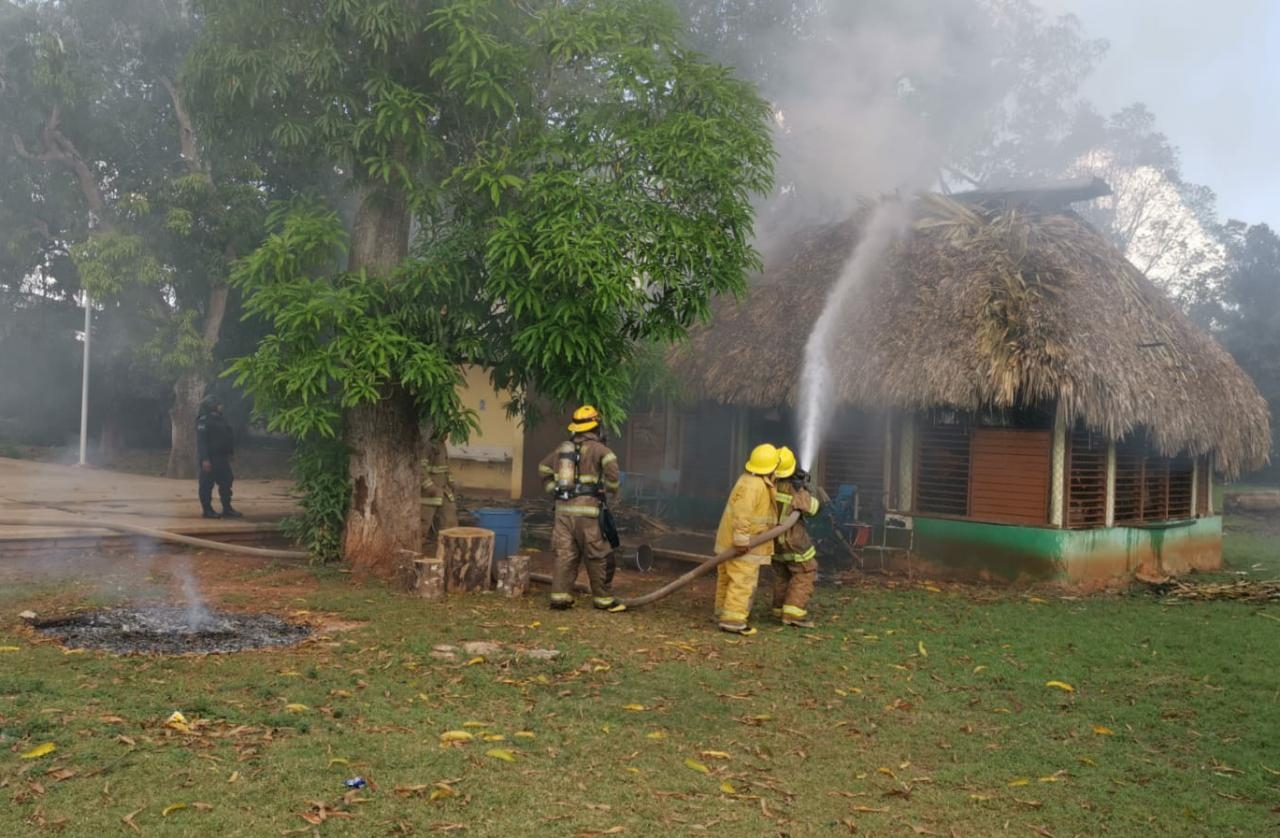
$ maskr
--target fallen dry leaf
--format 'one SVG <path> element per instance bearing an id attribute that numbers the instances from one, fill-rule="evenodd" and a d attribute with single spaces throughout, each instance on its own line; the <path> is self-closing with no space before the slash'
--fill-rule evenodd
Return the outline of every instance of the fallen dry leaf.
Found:
<path id="1" fill-rule="evenodd" d="M 467 728 L 480 729 L 492 727 L 491 723 L 484 722 L 480 721 L 470 720 L 463 723 L 462 727 Z"/>
<path id="2" fill-rule="evenodd" d="M 652 731 L 646 735 L 646 739 L 647 738 L 655 740 L 659 740 L 667 738 L 667 734 L 663 731 Z"/>
<path id="3" fill-rule="evenodd" d="M 1093 726 L 1093 732 L 1098 735 L 1113 736 L 1115 735 L 1113 730 L 1104 726 Z"/>
<path id="4" fill-rule="evenodd" d="M 725 781 L 720 784 L 720 789 L 723 793 L 731 795 L 738 793 L 734 787 L 729 781 Z"/>
<path id="5" fill-rule="evenodd" d="M 517 760 L 516 756 L 511 751 L 503 749 L 491 749 L 486 752 L 486 756 L 503 761 L 515 763 Z"/>
<path id="6" fill-rule="evenodd" d="M 20 647 L 7 645 L 5 646 L 0 646 L 0 653 L 14 653 L 20 651 Z"/>
<path id="7" fill-rule="evenodd" d="M 291 713 L 297 714 L 309 711 L 310 707 L 304 704 L 298 703 L 290 703 L 285 706 L 286 710 Z"/>
<path id="8" fill-rule="evenodd" d="M 921 657 L 928 657 L 928 652 L 923 641 L 918 641 L 918 651 Z"/>
<path id="9" fill-rule="evenodd" d="M 328 767 L 333 767 L 339 765 L 345 766 L 350 764 L 349 759 L 340 757 L 338 758 L 331 758 L 328 762 Z"/>
<path id="10" fill-rule="evenodd" d="M 536 738 L 536 734 L 530 731 L 518 731 L 513 735 L 517 738 L 532 739 Z"/>
<path id="11" fill-rule="evenodd" d="M 134 820 L 136 816 L 145 810 L 141 808 L 122 817 L 121 822 L 136 832 L 141 832 L 141 830 Z"/>
<path id="12" fill-rule="evenodd" d="M 46 742 L 31 749 L 21 754 L 20 759 L 37 759 L 49 755 L 57 750 L 57 744 L 50 742 Z"/>
<path id="13" fill-rule="evenodd" d="M 1063 691 L 1071 693 L 1075 692 L 1075 688 L 1071 685 L 1065 682 L 1056 680 L 1050 680 L 1045 683 L 1045 687 L 1055 688 Z"/>
<path id="14" fill-rule="evenodd" d="M 440 736 L 440 740 L 442 744 L 469 742 L 474 739 L 474 735 L 467 731 L 463 730 L 451 730 L 443 732 Z"/>
<path id="15" fill-rule="evenodd" d="M 178 811 L 184 810 L 188 808 L 188 804 L 182 802 L 170 804 L 163 809 L 161 813 L 162 817 L 167 817 L 171 814 Z"/>
<path id="16" fill-rule="evenodd" d="M 694 771 L 705 774 L 710 774 L 710 769 L 706 765 L 690 758 L 684 759 L 684 765 L 688 768 Z"/>
<path id="17" fill-rule="evenodd" d="M 731 758 L 731 755 L 727 752 L 711 750 L 701 751 L 700 754 L 703 758 L 727 760 Z"/>
<path id="18" fill-rule="evenodd" d="M 1009 782 L 1008 785 L 1010 787 L 1016 787 L 1027 786 L 1031 782 L 1029 778 L 1018 778 Z"/>
<path id="19" fill-rule="evenodd" d="M 647 710 L 648 708 L 641 704 L 632 703 L 624 705 L 622 709 L 633 712 L 642 712 Z"/>

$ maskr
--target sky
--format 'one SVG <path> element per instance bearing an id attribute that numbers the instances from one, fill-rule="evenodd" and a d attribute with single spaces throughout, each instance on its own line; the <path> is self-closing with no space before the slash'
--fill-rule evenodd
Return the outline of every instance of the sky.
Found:
<path id="1" fill-rule="evenodd" d="M 1215 189 L 1221 216 L 1280 228 L 1280 0 L 1035 0 L 1051 14 L 1069 12 L 1079 17 L 1087 35 L 1110 41 L 1109 53 L 1085 87 L 1086 95 L 1107 113 L 1134 101 L 1144 102 L 1155 114 L 1160 127 L 1181 151 L 1183 178 Z"/>

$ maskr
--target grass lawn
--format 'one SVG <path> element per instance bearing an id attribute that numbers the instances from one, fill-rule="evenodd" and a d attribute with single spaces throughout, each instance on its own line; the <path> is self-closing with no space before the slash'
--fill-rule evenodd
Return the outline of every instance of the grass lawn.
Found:
<path id="1" fill-rule="evenodd" d="M 805 632 L 769 626 L 749 640 L 718 634 L 709 623 L 710 588 L 703 586 L 637 613 L 549 612 L 541 596 L 511 602 L 484 595 L 433 605 L 356 584 L 340 573 L 202 555 L 199 560 L 210 596 L 229 607 L 343 620 L 298 649 L 201 658 L 115 657 L 33 641 L 15 614 L 114 600 L 124 584 L 168 585 L 163 565 L 97 567 L 85 582 L 0 580 L 0 836 L 38 833 L 184 835 L 376 835 L 456 831 L 471 835 L 956 835 L 1259 835 L 1280 833 L 1280 607 L 1222 603 L 1168 606 L 1142 593 L 1069 598 L 1052 591 L 993 591 L 970 587 L 864 583 L 819 592 L 820 628 Z M 1230 569 L 1280 577 L 1280 527 L 1232 521 Z M 433 646 L 483 640 L 503 644 L 500 651 L 439 661 Z M 194 726 L 186 734 L 163 724 L 176 709 Z M 373 786 L 348 795 L 342 781 L 358 774 Z M 57 751 L 31 760 L 20 755 L 45 742 Z M 442 745 L 441 734 L 461 729 L 474 738 Z M 630 575 L 624 587 L 645 590 L 656 582 Z M 560 651 L 554 660 L 529 657 L 534 648 Z"/>

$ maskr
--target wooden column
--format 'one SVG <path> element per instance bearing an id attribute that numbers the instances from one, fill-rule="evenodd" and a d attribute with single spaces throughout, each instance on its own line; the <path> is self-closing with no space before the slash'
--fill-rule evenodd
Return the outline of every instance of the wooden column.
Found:
<path id="1" fill-rule="evenodd" d="M 509 598 L 517 598 L 523 596 L 529 588 L 530 580 L 530 557 L 526 555 L 512 555 L 495 563 L 496 590 L 499 594 Z"/>
<path id="2" fill-rule="evenodd" d="M 1192 469 L 1190 493 L 1190 503 L 1191 515 L 1193 518 L 1198 517 L 1198 494 L 1200 473 L 1203 467 L 1201 457 L 1192 457 Z"/>
<path id="3" fill-rule="evenodd" d="M 442 563 L 445 580 L 445 590 L 449 593 L 487 590 L 490 577 L 495 541 L 494 533 L 489 530 L 471 527 L 456 527 L 439 531 L 439 559 Z"/>
<path id="4" fill-rule="evenodd" d="M 898 512 L 909 512 L 913 510 L 914 494 L 914 482 L 916 451 L 916 416 L 911 413 L 904 413 L 900 422 L 901 436 L 899 468 L 899 495 Z"/>
<path id="5" fill-rule="evenodd" d="M 1116 475 L 1116 448 L 1114 440 L 1108 440 L 1106 455 L 1106 486 L 1105 509 L 1105 527 L 1110 528 L 1115 526 Z"/>
<path id="6" fill-rule="evenodd" d="M 1205 467 L 1208 471 L 1208 478 L 1207 483 L 1208 491 L 1208 495 L 1206 499 L 1206 512 L 1207 516 L 1214 516 L 1213 490 L 1213 479 L 1215 455 L 1211 452 L 1205 456 Z"/>
<path id="7" fill-rule="evenodd" d="M 882 476 L 883 485 L 881 502 L 883 510 L 888 511 L 895 507 L 895 499 L 892 495 L 894 462 L 893 461 L 893 424 L 895 417 L 895 413 L 891 411 L 886 413 L 884 432 Z"/>
<path id="8" fill-rule="evenodd" d="M 1067 437 L 1067 423 L 1059 410 L 1055 418 L 1052 435 L 1050 485 L 1050 525 L 1056 527 L 1062 527 L 1065 519 L 1065 496 L 1066 480 L 1065 476 Z"/>

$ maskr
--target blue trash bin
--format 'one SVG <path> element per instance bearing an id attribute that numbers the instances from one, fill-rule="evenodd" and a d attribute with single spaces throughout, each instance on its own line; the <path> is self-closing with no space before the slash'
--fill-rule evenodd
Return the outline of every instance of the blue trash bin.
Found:
<path id="1" fill-rule="evenodd" d="M 477 525 L 481 528 L 493 531 L 495 535 L 494 560 L 501 560 L 519 551 L 521 543 L 522 510 L 510 508 L 484 508 L 473 510 Z"/>

